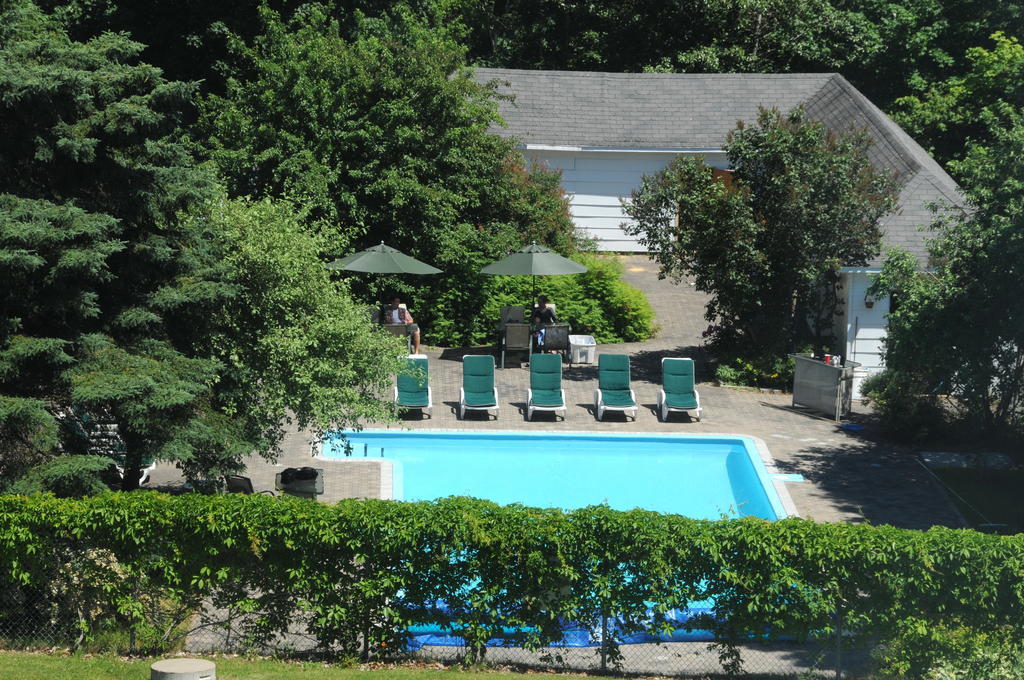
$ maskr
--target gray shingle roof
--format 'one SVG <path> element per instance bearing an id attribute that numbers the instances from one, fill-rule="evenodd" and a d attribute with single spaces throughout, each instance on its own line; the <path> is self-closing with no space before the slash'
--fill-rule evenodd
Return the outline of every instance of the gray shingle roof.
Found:
<path id="1" fill-rule="evenodd" d="M 478 82 L 494 82 L 498 93 L 513 95 L 513 101 L 501 100 L 498 109 L 509 127 L 493 129 L 497 134 L 516 138 L 528 145 L 618 149 L 720 149 L 739 120 L 754 122 L 761 106 L 787 111 L 802 104 L 810 115 L 838 133 L 853 128 L 866 130 L 875 143 L 869 155 L 875 168 L 896 170 L 902 185 L 898 212 L 883 219 L 883 247 L 899 246 L 911 251 L 924 265 L 927 257 L 925 245 L 930 233 L 919 228 L 932 222 L 931 203 L 963 205 L 955 182 L 914 140 L 839 74 L 649 74 L 543 71 L 479 68 L 475 76 Z"/>

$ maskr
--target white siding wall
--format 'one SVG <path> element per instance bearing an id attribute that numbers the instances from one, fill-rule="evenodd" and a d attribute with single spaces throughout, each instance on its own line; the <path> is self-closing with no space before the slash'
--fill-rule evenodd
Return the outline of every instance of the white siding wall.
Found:
<path id="1" fill-rule="evenodd" d="M 562 172 L 561 185 L 569 196 L 571 210 L 574 220 L 589 236 L 597 239 L 599 250 L 627 252 L 645 252 L 644 248 L 633 237 L 623 234 L 620 224 L 628 219 L 623 214 L 621 200 L 629 198 L 632 190 L 639 187 L 643 176 L 653 174 L 664 168 L 681 152 L 675 151 L 648 151 L 642 152 L 618 151 L 554 150 L 527 148 L 524 153 L 530 162 L 540 162 Z M 723 152 L 703 152 L 706 162 L 714 167 L 727 168 L 727 160 Z"/>
<path id="2" fill-rule="evenodd" d="M 884 350 L 883 341 L 885 336 L 886 322 L 885 316 L 889 310 L 889 298 L 885 297 L 875 300 L 873 306 L 869 308 L 864 300 L 873 275 L 865 272 L 852 272 L 843 274 L 846 297 L 845 317 L 846 321 L 846 358 L 862 364 L 861 368 L 856 370 L 853 387 L 853 399 L 861 399 L 860 388 L 864 378 L 884 368 L 883 354 Z"/>

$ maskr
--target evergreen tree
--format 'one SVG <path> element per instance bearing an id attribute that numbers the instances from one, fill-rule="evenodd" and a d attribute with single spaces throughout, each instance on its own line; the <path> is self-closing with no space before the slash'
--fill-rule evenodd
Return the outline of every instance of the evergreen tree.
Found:
<path id="1" fill-rule="evenodd" d="M 321 270 L 307 243 L 272 253 L 279 268 L 297 258 L 305 269 L 288 281 L 249 277 L 236 255 L 241 247 L 219 220 L 223 208 L 211 170 L 196 165 L 185 146 L 174 135 L 196 89 L 190 84 L 165 80 L 158 69 L 136 61 L 143 47 L 122 35 L 105 34 L 82 43 L 70 40 L 54 21 L 27 2 L 19 2 L 0 15 L 0 191 L 0 355 L 0 441 L 20 455 L 12 463 L 23 468 L 56 450 L 61 424 L 102 421 L 115 425 L 123 447 L 126 489 L 134 487 L 145 458 L 179 461 L 196 474 L 219 474 L 237 467 L 239 458 L 255 449 L 270 454 L 280 437 L 280 421 L 292 410 L 304 424 L 345 423 L 360 415 L 390 413 L 378 401 L 362 396 L 382 387 L 399 351 L 395 342 L 375 335 L 357 320 L 352 304 L 337 286 L 315 299 L 322 307 L 301 307 L 301 313 L 317 315 L 325 303 L 341 308 L 328 322 L 298 326 L 293 342 L 309 351 L 292 351 L 294 375 L 303 375 L 320 359 L 312 350 L 343 330 L 358 340 L 341 360 L 337 377 L 316 374 L 328 384 L 290 382 L 253 360 L 242 377 L 234 358 L 267 355 L 267 340 L 283 325 L 306 319 L 275 312 L 279 299 L 253 307 L 262 286 L 301 285 Z M 259 330 L 237 324 L 242 303 L 248 315 L 262 315 L 266 322 Z M 348 370 L 349 362 L 372 364 L 373 370 Z"/>

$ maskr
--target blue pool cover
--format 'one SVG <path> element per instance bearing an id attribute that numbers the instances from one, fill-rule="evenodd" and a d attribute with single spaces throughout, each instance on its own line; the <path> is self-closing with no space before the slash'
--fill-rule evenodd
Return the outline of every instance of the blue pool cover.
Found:
<path id="1" fill-rule="evenodd" d="M 645 631 L 625 633 L 618 619 L 610 619 L 608 623 L 608 634 L 620 644 L 639 644 L 644 643 L 710 641 L 715 639 L 713 631 L 704 629 L 686 630 L 691 618 L 700 615 L 714 615 L 713 608 L 692 606 L 686 610 L 674 609 L 665 614 L 665 621 L 671 628 L 670 632 L 656 634 Z M 408 628 L 410 636 L 406 646 L 413 650 L 426 646 L 464 646 L 466 641 L 461 637 L 434 624 L 423 624 Z M 601 631 L 593 632 L 584 625 L 575 622 L 563 621 L 562 626 L 563 637 L 547 646 L 554 647 L 597 647 L 601 645 Z M 518 646 L 515 630 L 509 629 L 506 637 L 495 637 L 488 640 L 485 646 L 494 647 Z"/>

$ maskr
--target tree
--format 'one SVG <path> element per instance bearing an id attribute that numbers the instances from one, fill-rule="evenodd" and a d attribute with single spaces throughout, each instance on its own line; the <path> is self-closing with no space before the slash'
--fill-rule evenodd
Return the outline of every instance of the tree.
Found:
<path id="1" fill-rule="evenodd" d="M 355 429 L 367 421 L 387 421 L 397 417 L 393 404 L 380 398 L 389 388 L 405 354 L 404 342 L 369 325 L 367 308 L 354 302 L 345 284 L 331 278 L 318 256 L 326 246 L 321 237 L 308 234 L 296 208 L 283 201 L 220 198 L 195 219 L 208 230 L 220 255 L 219 265 L 225 269 L 221 280 L 235 291 L 202 320 L 196 316 L 189 320 L 196 330 L 195 352 L 218 359 L 222 367 L 210 402 L 217 431 L 232 426 L 237 433 L 208 447 L 184 466 L 185 471 L 206 472 L 216 464 L 230 466 L 240 453 L 259 453 L 272 456 L 283 434 L 282 425 L 292 420 L 317 435 L 329 428 Z"/>
<path id="2" fill-rule="evenodd" d="M 934 272 L 922 273 L 910 265 L 910 257 L 897 251 L 889 256 L 875 290 L 893 295 L 898 303 L 889 316 L 885 353 L 887 371 L 914 399 L 929 392 L 949 395 L 955 414 L 989 433 L 1004 434 L 1024 425 L 1024 289 L 1020 274 L 1024 253 L 1024 110 L 1003 104 L 984 114 L 991 145 L 973 144 L 964 160 L 953 165 L 960 178 L 969 209 L 943 218 L 936 226 L 941 228 L 940 236 L 931 244 L 931 259 L 939 265 Z"/>
<path id="3" fill-rule="evenodd" d="M 440 316 L 451 322 L 445 335 L 433 335 L 433 342 L 470 342 L 483 336 L 483 320 L 478 317 L 479 299 L 496 284 L 478 270 L 530 239 L 545 243 L 566 254 L 577 249 L 577 237 L 555 174 L 539 168 L 526 168 L 513 142 L 489 133 L 487 127 L 498 120 L 492 89 L 475 83 L 463 64 L 463 51 L 441 32 L 431 30 L 406 12 L 396 11 L 395 18 L 359 20 L 350 37 L 322 5 L 307 5 L 288 22 L 267 8 L 263 12 L 265 30 L 250 43 L 234 38 L 233 75 L 223 96 L 207 96 L 193 134 L 228 179 L 232 195 L 287 198 L 301 209 L 308 232 L 323 235 L 324 256 L 339 255 L 384 241 L 444 270 L 444 275 L 420 281 L 390 277 L 347 276 L 357 294 L 369 300 L 389 291 L 401 291 L 425 328 Z"/>
<path id="4" fill-rule="evenodd" d="M 174 445 L 192 420 L 194 402 L 209 389 L 217 373 L 215 360 L 182 354 L 164 321 L 190 302 L 175 283 L 194 276 L 207 254 L 195 235 L 181 228 L 174 215 L 208 194 L 213 179 L 208 172 L 193 165 L 183 146 L 167 139 L 194 90 L 190 84 L 164 81 L 155 67 L 131 62 L 143 47 L 123 37 L 108 34 L 85 43 L 72 43 L 53 21 L 25 2 L 4 12 L 0 34 L 0 87 L 5 144 L 0 152 L 0 230 L 3 247 L 3 325 L 0 331 L 0 372 L 4 396 L 34 410 L 38 422 L 53 422 L 53 415 L 75 406 L 118 422 L 130 468 L 138 468 L 145 453 L 176 457 L 186 453 Z M 36 440 L 41 446 L 52 445 L 53 438 Z"/>
<path id="5" fill-rule="evenodd" d="M 693 275 L 697 288 L 711 295 L 705 317 L 715 325 L 714 340 L 746 356 L 779 357 L 809 335 L 818 344 L 830 343 L 832 321 L 838 302 L 834 291 L 840 266 L 864 264 L 878 253 L 880 238 L 878 220 L 893 208 L 896 194 L 894 179 L 871 168 L 867 155 L 869 140 L 862 134 L 835 135 L 797 109 L 784 116 L 775 110 L 761 110 L 756 126 L 739 125 L 724 145 L 732 168 L 731 178 L 717 177 L 701 158 L 679 158 L 663 171 L 645 178 L 624 209 L 636 222 L 624 225 L 627 232 L 637 236 L 659 262 L 662 275 L 677 279 Z M 802 320 L 811 318 L 811 330 Z"/>
<path id="6" fill-rule="evenodd" d="M 369 396 L 384 385 L 383 373 L 397 364 L 398 344 L 369 330 L 338 286 L 318 294 L 308 288 L 326 280 L 307 237 L 286 247 L 277 236 L 290 227 L 278 211 L 252 206 L 255 215 L 271 222 L 265 238 L 244 227 L 244 208 L 226 209 L 210 170 L 196 164 L 184 144 L 173 136 L 190 104 L 194 85 L 164 80 L 157 68 L 136 62 L 142 46 L 120 35 L 106 34 L 83 43 L 70 40 L 57 23 L 27 2 L 18 2 L 0 16 L 0 123 L 5 141 L 0 150 L 0 334 L 0 440 L 19 453 L 18 464 L 26 466 L 54 454 L 62 438 L 59 423 L 98 419 L 115 425 L 124 450 L 125 488 L 135 486 L 144 458 L 170 459 L 199 474 L 217 474 L 237 467 L 239 457 L 254 450 L 271 455 L 280 434 L 280 419 L 290 410 L 303 422 L 321 426 L 388 411 Z M 262 238 L 274 271 L 257 276 L 253 242 Z M 281 369 L 281 336 L 291 333 L 290 376 Z M 345 349 L 324 351 L 325 344 L 341 339 L 349 342 Z M 338 359 L 334 374 L 322 369 L 324 360 Z M 338 310 L 321 319 L 325 306 Z M 239 223 L 225 225 L 224 214 Z"/>
<path id="7" fill-rule="evenodd" d="M 915 137 L 924 141 L 930 152 L 943 162 L 962 159 L 967 150 L 966 141 L 971 140 L 985 144 L 989 128 L 984 122 L 987 115 L 1002 103 L 1017 107 L 1024 106 L 1024 47 L 1013 37 L 997 32 L 991 36 L 996 46 L 991 50 L 981 47 L 972 47 L 966 51 L 965 59 L 969 67 L 965 74 L 952 76 L 942 81 L 931 83 L 925 92 L 896 99 L 894 120 Z"/>

